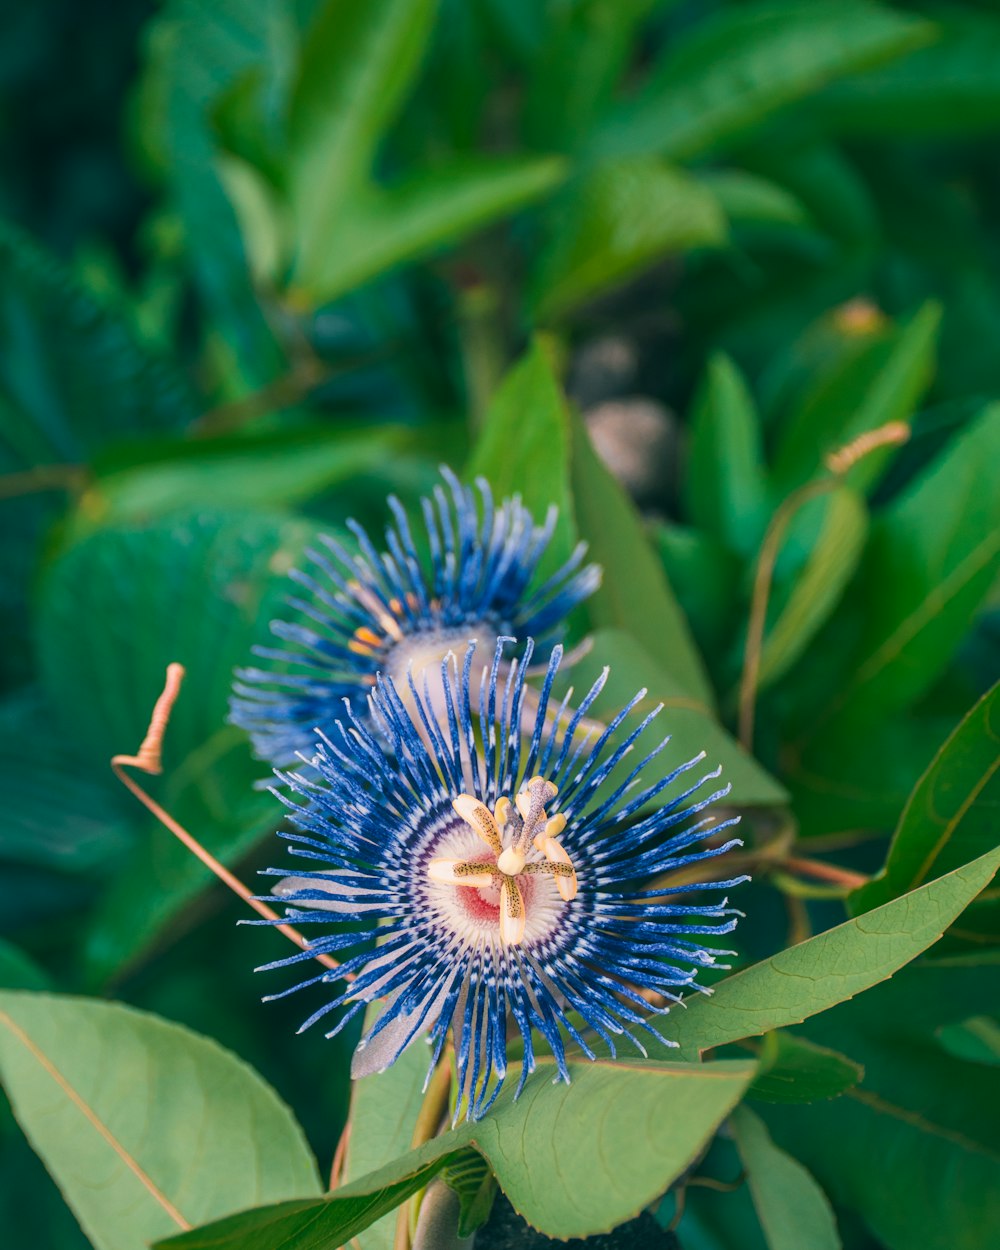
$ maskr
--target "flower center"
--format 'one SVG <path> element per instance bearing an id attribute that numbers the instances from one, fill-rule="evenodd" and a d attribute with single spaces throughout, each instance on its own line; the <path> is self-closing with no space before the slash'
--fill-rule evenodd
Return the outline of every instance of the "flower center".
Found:
<path id="1" fill-rule="evenodd" d="M 478 891 L 478 900 L 484 907 L 497 898 L 500 939 L 506 946 L 521 943 L 526 927 L 526 878 L 545 874 L 552 878 L 562 899 L 570 902 L 577 893 L 577 875 L 568 854 L 557 840 L 567 824 L 564 815 L 547 816 L 546 807 L 557 795 L 557 786 L 541 777 L 533 777 L 515 797 L 513 806 L 508 798 L 500 797 L 492 811 L 473 795 L 461 794 L 452 802 L 457 813 L 486 844 L 491 854 L 481 860 L 433 858 L 426 869 L 431 880 Z"/>

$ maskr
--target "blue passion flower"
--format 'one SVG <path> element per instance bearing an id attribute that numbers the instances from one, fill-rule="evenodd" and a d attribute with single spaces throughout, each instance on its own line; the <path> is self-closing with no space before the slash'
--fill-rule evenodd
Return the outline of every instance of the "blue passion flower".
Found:
<path id="1" fill-rule="evenodd" d="M 230 719 L 250 733 L 258 757 L 280 767 L 294 763 L 299 753 L 313 750 L 317 731 L 330 733 L 346 697 L 355 716 L 365 718 L 368 698 L 379 672 L 387 674 L 405 694 L 407 672 L 437 671 L 445 654 L 473 637 L 483 640 L 511 634 L 536 639 L 536 661 L 543 664 L 562 635 L 566 616 L 600 584 L 599 567 L 583 564 L 586 548 L 582 543 L 564 565 L 543 581 L 537 575 L 555 529 L 558 511 L 553 507 L 540 526 L 516 496 L 495 506 L 486 480 L 476 479 L 475 488 L 464 487 L 449 469 L 441 468 L 445 483 L 422 501 L 421 553 L 405 512 L 394 496 L 388 500 L 395 522 L 386 529 L 386 551 L 378 551 L 363 528 L 353 520 L 347 523 L 358 545 L 353 552 L 332 536 L 320 537 L 321 548 L 308 552 L 309 567 L 291 574 L 304 593 L 288 599 L 291 619 L 273 621 L 270 629 L 283 646 L 254 648 L 271 666 L 238 670 Z"/>
<path id="2" fill-rule="evenodd" d="M 518 1094 L 535 1064 L 535 1033 L 551 1050 L 560 1077 L 568 1081 L 567 1040 L 592 1059 L 595 1037 L 613 1053 L 623 1037 L 644 1054 L 641 1031 L 664 1043 L 648 1017 L 668 1009 L 722 953 L 703 940 L 731 932 L 738 916 L 723 898 L 703 904 L 704 891 L 727 889 L 745 879 L 658 885 L 658 877 L 723 854 L 740 841 L 718 837 L 739 818 L 715 821 L 703 812 L 730 789 L 710 786 L 721 770 L 698 773 L 705 753 L 644 784 L 641 773 L 669 739 L 664 739 L 634 768 L 625 760 L 660 708 L 626 731 L 624 721 L 646 695 L 643 690 L 603 728 L 585 717 L 607 678 L 607 669 L 574 710 L 552 696 L 562 648 L 553 647 L 536 707 L 526 714 L 525 674 L 534 647 L 529 639 L 521 662 L 505 660 L 502 637 L 490 663 L 474 664 L 475 643 L 440 663 L 444 715 L 436 716 L 427 675 L 420 690 L 411 675 L 405 701 L 391 679 L 379 677 L 371 699 L 371 720 L 357 716 L 349 699 L 332 733 L 322 740 L 306 774 L 278 774 L 286 790 L 275 791 L 293 811 L 294 828 L 284 834 L 294 851 L 319 866 L 284 879 L 275 887 L 295 925 L 322 924 L 330 930 L 310 941 L 310 949 L 266 966 L 272 968 L 301 963 L 322 951 L 343 963 L 296 986 L 343 983 L 304 1026 L 340 1012 L 330 1037 L 373 1001 L 384 1000 L 382 1011 L 358 1045 L 351 1068 L 354 1077 L 387 1068 L 418 1035 L 430 1036 L 433 1068 L 450 1033 L 454 1037 L 460 1108 L 476 1119 L 490 1107 L 506 1074 L 509 1025 L 524 1043 Z"/>

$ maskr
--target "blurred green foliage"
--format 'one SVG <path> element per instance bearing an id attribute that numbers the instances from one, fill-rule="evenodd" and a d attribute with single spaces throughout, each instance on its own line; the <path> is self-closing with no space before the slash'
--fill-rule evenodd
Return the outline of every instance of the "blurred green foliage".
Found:
<path id="1" fill-rule="evenodd" d="M 742 895 L 741 966 L 857 916 L 836 938 L 848 961 L 867 912 L 985 855 L 998 841 L 996 678 L 1000 675 L 1000 178 L 1000 10 L 987 0 L 712 0 L 167 0 L 166 4 L 41 1 L 0 16 L 0 779 L 0 986 L 118 998 L 210 1035 L 253 1064 L 293 1107 L 325 1168 L 349 1110 L 348 1039 L 295 1038 L 299 1007 L 261 1004 L 251 968 L 276 956 L 273 933 L 235 928 L 239 905 L 113 781 L 107 759 L 138 746 L 169 660 L 188 666 L 156 796 L 244 879 L 271 857 L 277 814 L 241 734 L 224 723 L 230 674 L 260 636 L 310 535 L 354 517 L 379 529 L 390 490 L 411 507 L 443 461 L 560 512 L 559 551 L 583 537 L 606 570 L 602 590 L 571 625 L 595 641 L 579 672 L 612 664 L 611 703 L 642 686 L 667 703 L 678 757 L 704 748 L 734 784 L 757 880 Z M 802 1032 L 768 1032 L 751 1097 L 699 1164 L 700 1149 L 750 1080 L 747 1049 L 733 1050 L 732 1087 L 717 1105 L 691 1096 L 692 1136 L 654 1145 L 717 1180 L 747 1174 L 733 1195 L 699 1187 L 663 1203 L 685 1250 L 846 1246 L 847 1250 L 986 1250 L 1000 1216 L 996 986 L 1000 920 L 995 889 L 970 907 L 928 956 L 852 1003 L 818 992 Z M 0 1224 L 13 1249 L 72 1250 L 87 1244 L 4 1107 L 0 1114 Z M 405 1069 L 355 1090 L 359 1122 L 385 1126 L 413 1082 Z M 446 1162 L 474 1198 L 483 1179 L 467 1152 L 385 1180 L 385 1211 Z M 358 1138 L 351 1180 L 407 1151 L 413 1106 L 375 1143 Z M 836 475 L 825 458 L 892 422 L 904 429 Z M 203 1203 L 197 1219 L 301 1192 L 274 1187 Z M 524 1208 L 567 1233 L 587 1230 L 525 1193 Z M 793 864 L 830 855 L 843 877 L 822 883 Z M 583 1123 L 612 1087 L 578 1083 Z M 390 1245 L 395 1215 L 365 1234 L 364 1250 Z M 886 976 L 941 932 L 926 935 L 882 966 Z"/>

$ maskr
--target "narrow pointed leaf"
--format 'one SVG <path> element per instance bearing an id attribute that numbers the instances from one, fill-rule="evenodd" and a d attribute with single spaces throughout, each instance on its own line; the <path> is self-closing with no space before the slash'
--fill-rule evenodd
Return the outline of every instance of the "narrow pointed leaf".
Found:
<path id="1" fill-rule="evenodd" d="M 694 409 L 685 487 L 688 516 L 699 528 L 707 530 L 735 551 L 749 555 L 759 542 L 769 516 L 768 488 L 761 444 L 760 419 L 745 379 L 730 358 L 719 354 L 711 359 Z"/>
<path id="2" fill-rule="evenodd" d="M 681 1053 L 692 1057 L 704 1050 L 800 1022 L 854 996 L 889 977 L 931 945 L 991 881 L 1000 863 L 1000 849 L 995 850 L 912 892 L 786 950 L 717 984 L 711 997 L 692 1000 L 685 1012 L 672 1013 L 663 1027 L 664 1034 L 681 1043 Z"/>
<path id="3" fill-rule="evenodd" d="M 747 1107 L 739 1107 L 733 1117 L 733 1129 L 738 1150 L 745 1169 L 750 1190 L 769 1250 L 840 1250 L 841 1242 L 829 1200 L 815 1180 L 801 1164 L 774 1144 L 764 1123 Z"/>
<path id="4" fill-rule="evenodd" d="M 412 83 L 429 38 L 437 5 L 435 0 L 379 0 L 361 5 L 349 0 L 324 0 L 308 31 L 292 105 L 289 133 L 289 194 L 296 223 L 299 252 L 296 268 L 300 282 L 321 265 L 328 250 L 339 246 L 332 231 L 345 204 L 368 182 L 377 146 Z"/>
<path id="5" fill-rule="evenodd" d="M 592 147 L 601 152 L 658 152 L 676 158 L 689 158 L 732 141 L 780 109 L 812 93 L 837 78 L 879 65 L 929 41 L 935 29 L 929 24 L 878 5 L 839 0 L 787 0 L 783 3 L 756 3 L 725 10 L 673 46 L 635 97 L 622 103 L 597 132 Z"/>
<path id="6" fill-rule="evenodd" d="M 570 446 L 569 411 L 544 340 L 537 338 L 526 353 L 505 375 L 487 410 L 484 425 L 466 469 L 465 478 L 485 477 L 497 498 L 518 494 L 539 523 L 553 504 L 559 509 L 556 527 L 546 566 L 552 572 L 570 556 L 576 541 L 569 475 Z"/>
<path id="7" fill-rule="evenodd" d="M 533 284 L 534 315 L 542 322 L 555 320 L 612 288 L 663 257 L 693 248 L 720 244 L 726 238 L 726 218 L 709 188 L 685 172 L 671 167 L 656 158 L 641 157 L 603 163 L 570 185 L 553 210 L 549 244 L 541 255 Z"/>
<path id="8" fill-rule="evenodd" d="M 603 566 L 602 586 L 586 604 L 593 627 L 619 629 L 632 636 L 666 674 L 675 681 L 682 691 L 711 712 L 713 700 L 711 686 L 687 623 L 667 581 L 663 567 L 652 549 L 635 507 L 595 453 L 582 422 L 575 418 L 572 425 L 571 483 L 579 536 L 588 542 L 591 557 Z"/>
<path id="9" fill-rule="evenodd" d="M 1000 832 L 1000 722 L 1000 682 L 979 700 L 943 745 L 916 786 L 902 814 L 881 874 L 851 895 L 850 904 L 855 912 L 870 909 L 980 854 L 996 843 Z"/>

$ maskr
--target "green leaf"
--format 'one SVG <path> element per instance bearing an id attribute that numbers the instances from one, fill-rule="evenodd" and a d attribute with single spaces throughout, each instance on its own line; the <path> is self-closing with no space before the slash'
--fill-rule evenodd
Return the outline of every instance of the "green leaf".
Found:
<path id="1" fill-rule="evenodd" d="M 837 717 L 836 729 L 843 735 L 907 705 L 929 688 L 968 630 L 969 623 L 987 595 L 1000 565 L 1000 404 L 988 407 L 902 495 L 896 497 L 873 524 L 871 538 L 852 592 L 862 609 L 863 630 L 851 657 L 850 675 L 831 706 L 830 714 Z"/>
<path id="2" fill-rule="evenodd" d="M 839 133 L 871 135 L 906 135 L 963 134 L 994 130 L 1000 121 L 1000 83 L 995 69 L 1000 55 L 1000 23 L 994 13 L 965 11 L 957 7 L 940 10 L 940 34 L 933 44 L 877 71 L 831 86 L 813 102 L 813 111 L 824 127 Z"/>
<path id="3" fill-rule="evenodd" d="M 50 979 L 47 973 L 36 964 L 27 954 L 11 943 L 0 938 L 0 988 L 19 990 L 45 990 L 50 988 Z"/>
<path id="4" fill-rule="evenodd" d="M 726 234 L 726 219 L 710 190 L 693 177 L 654 158 L 640 157 L 601 163 L 566 188 L 561 204 L 554 207 L 549 243 L 541 255 L 532 283 L 534 315 L 543 322 L 557 319 L 669 254 L 722 243 Z"/>
<path id="5" fill-rule="evenodd" d="M 136 131 L 166 182 L 172 203 L 182 220 L 195 275 L 249 379 L 260 384 L 270 380 L 283 366 L 282 356 L 255 296 L 237 220 L 220 175 L 220 148 L 215 119 L 217 106 L 245 80 L 255 75 L 261 84 L 255 98 L 263 99 L 263 117 L 253 117 L 253 129 L 274 128 L 281 116 L 297 38 L 291 6 L 262 0 L 170 0 L 147 29 L 144 40 L 145 70 L 139 99 L 141 119 Z"/>
<path id="6" fill-rule="evenodd" d="M 549 1061 L 544 1058 L 517 1103 L 506 1093 L 486 1119 L 446 1133 L 377 1172 L 340 1190 L 320 1204 L 288 1204 L 247 1213 L 159 1244 L 167 1250 L 271 1250 L 280 1243 L 282 1250 L 341 1244 L 421 1186 L 471 1144 L 487 1158 L 505 1194 L 530 1223 L 549 1235 L 564 1238 L 585 1236 L 614 1227 L 634 1215 L 662 1193 L 698 1157 L 714 1130 L 739 1099 L 756 1070 L 753 1064 L 734 1062 L 686 1065 L 636 1061 L 571 1062 L 572 1085 L 555 1084 L 548 1079 Z M 532 1158 L 525 1157 L 525 1142 L 530 1142 Z"/>
<path id="7" fill-rule="evenodd" d="M 576 543 L 569 475 L 569 416 L 566 400 L 555 373 L 545 340 L 536 339 L 525 356 L 509 370 L 489 405 L 484 424 L 466 469 L 466 478 L 483 477 L 489 482 L 497 499 L 517 494 L 540 523 L 550 506 L 558 507 L 558 521 L 544 567 L 551 573 L 570 556 Z"/>
<path id="8" fill-rule="evenodd" d="M 565 176 L 565 164 L 560 158 L 522 156 L 454 164 L 414 176 L 390 189 L 368 188 L 355 195 L 334 226 L 325 226 L 323 247 L 308 262 L 300 261 L 295 280 L 295 297 L 315 304 L 324 303 L 393 267 L 458 241 L 464 236 L 539 199 L 558 185 Z"/>
<path id="9" fill-rule="evenodd" d="M 861 558 L 868 533 L 868 515 L 864 500 L 847 485 L 836 488 L 824 501 L 819 532 L 802 568 L 797 574 L 773 624 L 768 628 L 761 651 L 757 689 L 764 689 L 785 674 L 801 657 L 821 627 L 833 613 Z"/>
<path id="10" fill-rule="evenodd" d="M 738 806 L 779 805 L 788 799 L 783 787 L 734 740 L 704 706 L 691 699 L 681 684 L 663 669 L 632 637 L 622 631 L 601 629 L 593 635 L 589 653 L 574 666 L 569 676 L 575 689 L 586 691 L 606 664 L 611 670 L 606 686 L 592 707 L 591 715 L 608 721 L 642 688 L 649 692 L 634 712 L 639 719 L 661 701 L 665 708 L 628 759 L 625 775 L 634 767 L 641 749 L 650 750 L 668 733 L 671 741 L 642 772 L 647 785 L 704 751 L 706 769 L 722 766 L 720 785 L 730 784 L 732 788 L 728 803 Z"/>
<path id="11" fill-rule="evenodd" d="M 664 522 L 653 526 L 656 544 L 668 582 L 673 589 L 702 652 L 709 660 L 724 653 L 730 639 L 733 622 L 737 619 L 744 571 L 739 557 L 705 532 Z"/>
<path id="12" fill-rule="evenodd" d="M 908 422 L 932 375 L 941 307 L 928 302 L 904 329 L 846 354 L 830 372 L 821 377 L 786 423 L 777 446 L 773 466 L 775 496 L 780 499 L 815 476 L 821 470 L 824 455 L 891 421 Z M 883 448 L 866 455 L 845 477 L 857 490 L 867 491 L 876 484 L 894 450 Z"/>
<path id="13" fill-rule="evenodd" d="M 725 10 L 674 45 L 643 87 L 613 113 L 597 133 L 592 147 L 602 153 L 658 152 L 676 159 L 686 159 L 732 142 L 782 108 L 813 93 L 835 79 L 862 71 L 901 55 L 929 41 L 935 29 L 927 23 L 877 5 L 848 0 L 799 0 L 785 3 L 756 3 Z"/>
<path id="14" fill-rule="evenodd" d="M 770 1107 L 763 1112 L 775 1141 L 807 1166 L 837 1205 L 854 1210 L 886 1250 L 982 1250 L 1000 1217 L 1000 1068 L 958 1060 L 944 1053 L 935 1035 L 942 1025 L 964 1019 L 975 1003 L 996 1002 L 1000 993 L 998 967 L 940 967 L 925 962 L 913 966 L 858 1000 L 841 1006 L 808 1026 L 812 1035 L 847 1052 L 865 1064 L 864 1083 L 835 1101 L 798 1107 Z M 892 1184 L 886 1184 L 887 1167 L 891 1168 Z"/>
<path id="15" fill-rule="evenodd" d="M 114 440 L 131 434 L 163 432 L 183 427 L 198 415 L 196 400 L 182 375 L 138 345 L 126 321 L 97 303 L 62 266 L 16 228 L 0 222 L 0 338 L 6 346 L 0 361 L 0 470 L 4 473 L 57 463 L 79 464 Z"/>
<path id="16" fill-rule="evenodd" d="M 757 224 L 791 226 L 803 226 L 809 224 L 809 215 L 800 200 L 788 190 L 774 181 L 740 169 L 698 171 L 698 180 L 709 189 L 732 224 Z"/>
<path id="17" fill-rule="evenodd" d="M 774 1145 L 764 1123 L 747 1107 L 740 1107 L 734 1114 L 732 1123 L 737 1147 L 744 1167 L 755 1207 L 770 1250 L 840 1250 L 841 1243 L 832 1209 L 823 1191 L 802 1164 Z"/>
<path id="18" fill-rule="evenodd" d="M 458 1195 L 460 1206 L 458 1232 L 459 1239 L 468 1237 L 489 1218 L 497 1187 L 489 1164 L 476 1150 L 470 1149 L 459 1154 L 442 1169 L 442 1180 Z"/>
<path id="19" fill-rule="evenodd" d="M 104 767 L 96 768 L 75 739 L 61 731 L 52 707 L 35 692 L 14 697 L 0 708 L 0 789 L 4 796 L 4 819 L 0 827 L 0 862 L 26 864 L 68 873 L 98 875 L 130 847 L 129 801 L 117 793 Z"/>
<path id="20" fill-rule="evenodd" d="M 936 1032 L 937 1038 L 946 1051 L 952 1056 L 972 1062 L 1000 1066 L 1000 1023 L 988 1016 L 976 1016 L 963 1021 L 942 1025 Z"/>
<path id="21" fill-rule="evenodd" d="M 694 406 L 685 483 L 685 498 L 689 517 L 699 527 L 708 531 L 735 551 L 748 555 L 756 549 L 768 521 L 769 508 L 758 413 L 744 378 L 729 357 L 719 354 L 710 359 L 705 379 Z"/>
<path id="22" fill-rule="evenodd" d="M 576 4 L 551 7 L 545 11 L 547 29 L 543 44 L 532 60 L 530 83 L 525 104 L 525 129 L 534 146 L 571 150 L 589 134 L 593 121 L 610 99 L 632 52 L 637 28 L 652 7 L 654 0 L 584 0 Z"/>
<path id="23" fill-rule="evenodd" d="M 411 86 L 427 44 L 437 8 L 436 0 L 379 0 L 359 6 L 350 0 L 324 0 L 307 33 L 291 108 L 288 138 L 287 184 L 299 251 L 296 261 L 296 280 L 308 284 L 310 275 L 321 270 L 329 249 L 342 250 L 333 233 L 347 203 L 366 185 L 380 140 Z"/>
<path id="24" fill-rule="evenodd" d="M 149 783 L 160 802 L 217 857 L 232 864 L 279 818 L 273 799 L 252 787 L 267 769 L 252 760 L 243 734 L 226 724 L 232 668 L 247 661 L 253 642 L 265 637 L 266 625 L 287 592 L 283 575 L 294 566 L 315 530 L 308 522 L 260 513 L 201 511 L 98 531 L 65 553 L 51 568 L 42 588 L 38 630 L 40 661 L 47 691 L 63 726 L 95 773 L 107 777 L 112 754 L 134 751 L 144 735 L 169 662 L 180 661 L 187 669 L 186 684 L 175 706 L 164 744 L 164 781 Z M 211 874 L 170 833 L 149 820 L 135 807 L 141 837 L 113 881 L 92 923 L 86 952 L 92 975 L 101 979 L 144 950 L 181 906 L 212 880 Z"/>
<path id="25" fill-rule="evenodd" d="M 594 451 L 582 422 L 574 418 L 571 433 L 571 487 L 579 535 L 588 543 L 590 556 L 603 567 L 602 585 L 586 604 L 594 629 L 618 629 L 630 634 L 664 672 L 683 692 L 710 713 L 713 699 L 710 683 L 686 621 L 667 582 L 662 565 L 651 548 L 636 509 Z"/>
<path id="26" fill-rule="evenodd" d="M 255 1072 L 217 1044 L 163 1020 L 116 1004 L 40 994 L 0 993 L 0 1071 L 16 1117 L 98 1250 L 133 1250 L 156 1239 L 254 1204 L 317 1196 L 321 1192 L 315 1161 L 291 1112 Z"/>
<path id="27" fill-rule="evenodd" d="M 384 423 L 373 429 L 339 423 L 336 430 L 314 425 L 302 430 L 250 437 L 243 435 L 130 446 L 117 456 L 95 466 L 96 480 L 88 499 L 88 519 L 119 522 L 135 517 L 142 521 L 186 508 L 284 508 L 310 500 L 332 487 L 384 466 L 387 456 L 398 457 L 413 449 L 413 434 L 404 427 Z"/>
<path id="28" fill-rule="evenodd" d="M 1000 848 L 906 895 L 792 947 L 717 984 L 711 998 L 688 999 L 687 1011 L 670 1015 L 663 1032 L 681 1045 L 681 1054 L 693 1058 L 701 1051 L 801 1022 L 846 1000 L 887 978 L 933 944 L 991 880 L 1000 864 Z"/>
<path id="29" fill-rule="evenodd" d="M 850 895 L 852 911 L 867 910 L 983 853 L 996 843 L 1000 802 L 997 773 L 1000 763 L 1000 682 L 978 701 L 937 753 L 907 802 L 892 840 L 885 866 L 876 878 Z"/>
<path id="30" fill-rule="evenodd" d="M 864 1069 L 846 1056 L 783 1030 L 766 1034 L 760 1054 L 761 1068 L 748 1092 L 748 1097 L 771 1103 L 807 1103 L 836 1097 L 857 1084 L 863 1077 Z"/>

